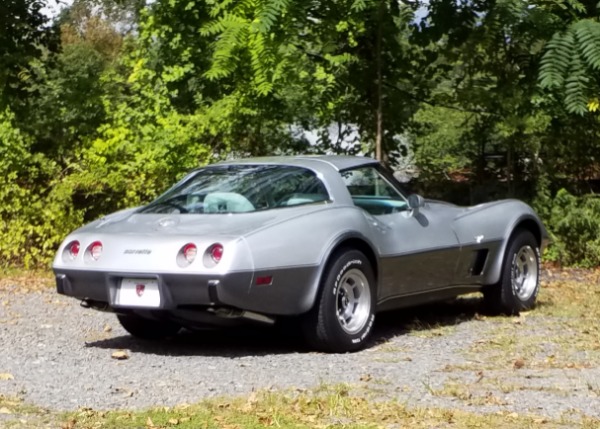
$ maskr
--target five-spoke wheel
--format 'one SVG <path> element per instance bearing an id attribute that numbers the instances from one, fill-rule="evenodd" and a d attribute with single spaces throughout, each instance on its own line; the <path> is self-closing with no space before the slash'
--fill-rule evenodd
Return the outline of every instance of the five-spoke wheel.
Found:
<path id="1" fill-rule="evenodd" d="M 341 280 L 337 291 L 336 308 L 336 312 L 340 325 L 345 332 L 352 335 L 361 330 L 367 322 L 370 314 L 371 306 L 371 295 L 369 282 L 363 272 L 358 269 L 352 269 L 344 274 Z"/>

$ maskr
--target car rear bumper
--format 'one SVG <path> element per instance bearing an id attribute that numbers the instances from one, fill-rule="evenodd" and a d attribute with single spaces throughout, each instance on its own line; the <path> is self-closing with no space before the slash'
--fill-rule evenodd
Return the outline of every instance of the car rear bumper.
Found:
<path id="1" fill-rule="evenodd" d="M 132 309 L 117 303 L 117 293 L 123 278 L 156 279 L 160 295 L 160 303 L 158 307 L 148 308 L 134 308 L 140 310 L 165 311 L 228 307 L 273 315 L 294 315 L 304 313 L 312 307 L 317 292 L 319 267 L 291 267 L 291 268 L 272 270 L 261 272 L 238 272 L 221 275 L 173 274 L 155 274 L 131 272 L 100 272 L 96 271 L 55 269 L 57 293 L 87 301 L 93 307 L 115 311 Z M 270 284 L 258 284 L 258 278 L 272 278 Z"/>

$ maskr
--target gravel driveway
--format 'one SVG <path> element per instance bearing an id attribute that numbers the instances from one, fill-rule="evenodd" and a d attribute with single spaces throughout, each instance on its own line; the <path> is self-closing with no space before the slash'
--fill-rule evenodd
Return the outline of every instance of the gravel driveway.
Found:
<path id="1" fill-rule="evenodd" d="M 559 352 L 553 344 L 553 323 L 541 323 L 545 316 L 525 315 L 519 318 L 482 318 L 477 313 L 479 302 L 475 297 L 451 303 L 382 315 L 378 321 L 371 347 L 355 354 L 333 355 L 308 352 L 297 337 L 271 329 L 241 329 L 183 333 L 175 339 L 157 343 L 139 341 L 127 335 L 112 315 L 81 308 L 75 300 L 59 296 L 50 288 L 24 293 L 19 284 L 0 288 L 0 395 L 21 397 L 27 402 L 53 410 L 134 408 L 195 402 L 208 397 L 245 394 L 258 389 L 314 388 L 322 384 L 349 383 L 357 394 L 365 393 L 375 398 L 396 398 L 410 405 L 460 408 L 484 412 L 505 411 L 554 417 L 575 412 L 600 417 L 600 363 L 596 354 L 583 351 L 573 359 L 580 364 L 553 365 Z M 518 338 L 521 349 L 529 337 L 546 338 L 532 355 L 540 365 L 520 357 L 519 350 L 510 351 Z M 117 360 L 110 357 L 117 350 L 126 350 L 129 359 Z"/>

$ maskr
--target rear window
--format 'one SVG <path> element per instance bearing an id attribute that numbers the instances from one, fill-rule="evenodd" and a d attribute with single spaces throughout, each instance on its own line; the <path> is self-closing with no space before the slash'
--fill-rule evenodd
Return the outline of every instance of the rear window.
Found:
<path id="1" fill-rule="evenodd" d="M 141 209 L 140 213 L 240 213 L 324 202 L 330 200 L 326 187 L 313 171 L 300 167 L 276 165 L 220 165 L 208 167 L 193 173 L 153 202 Z"/>

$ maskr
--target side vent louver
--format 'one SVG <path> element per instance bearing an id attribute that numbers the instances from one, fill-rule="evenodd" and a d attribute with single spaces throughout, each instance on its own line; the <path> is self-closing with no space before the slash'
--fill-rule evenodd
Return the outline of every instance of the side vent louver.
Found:
<path id="1" fill-rule="evenodd" d="M 470 276 L 478 276 L 482 275 L 487 260 L 488 254 L 488 249 L 479 249 L 481 250 L 474 251 L 472 261 L 470 272 Z"/>

